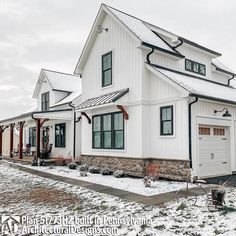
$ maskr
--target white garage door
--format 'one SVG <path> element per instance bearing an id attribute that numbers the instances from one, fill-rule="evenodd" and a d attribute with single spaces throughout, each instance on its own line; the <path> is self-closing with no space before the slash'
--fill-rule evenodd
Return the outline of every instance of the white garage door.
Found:
<path id="1" fill-rule="evenodd" d="M 198 134 L 199 142 L 199 177 L 205 177 L 225 175 L 229 174 L 229 143 L 227 131 L 227 127 L 199 126 Z"/>

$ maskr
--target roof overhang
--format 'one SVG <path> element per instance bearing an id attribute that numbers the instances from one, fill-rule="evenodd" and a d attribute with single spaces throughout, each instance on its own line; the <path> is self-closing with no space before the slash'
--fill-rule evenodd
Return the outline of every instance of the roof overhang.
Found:
<path id="1" fill-rule="evenodd" d="M 32 118 L 37 119 L 43 119 L 64 120 L 72 120 L 73 118 L 73 113 L 72 109 L 62 109 L 60 110 L 53 110 L 43 111 L 33 112 L 32 114 Z"/>
<path id="2" fill-rule="evenodd" d="M 11 118 L 5 119 L 0 121 L 0 125 L 8 125 L 12 123 L 16 123 L 15 124 L 19 122 L 31 120 L 32 119 L 31 116 L 32 112 L 28 112 L 30 113 L 25 113 L 18 116 L 13 117 Z"/>
<path id="3" fill-rule="evenodd" d="M 98 97 L 88 99 L 81 103 L 76 109 L 76 110 L 81 111 L 90 110 L 105 107 L 116 104 L 118 104 L 117 101 L 123 97 L 129 92 L 129 88 L 125 88 L 127 89 L 124 89 L 116 91 L 106 94 L 104 94 Z M 120 103 L 119 105 L 121 105 Z"/>

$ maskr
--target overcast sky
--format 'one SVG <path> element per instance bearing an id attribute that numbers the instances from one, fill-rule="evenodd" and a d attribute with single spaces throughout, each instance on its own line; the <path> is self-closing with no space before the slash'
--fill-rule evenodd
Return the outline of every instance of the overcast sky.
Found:
<path id="1" fill-rule="evenodd" d="M 98 0 L 0 0 L 0 95 L 0 119 L 21 114 L 31 109 L 35 101 L 32 97 L 33 90 L 41 68 L 46 68 L 64 72 L 73 73 L 76 64 L 98 10 L 102 2 L 136 16 L 149 22 L 173 32 L 219 52 L 223 54 L 221 61 L 236 72 L 236 16 L 235 12 L 236 8 L 236 1 L 234 0 L 163 0 L 106 0 L 102 1 Z"/>

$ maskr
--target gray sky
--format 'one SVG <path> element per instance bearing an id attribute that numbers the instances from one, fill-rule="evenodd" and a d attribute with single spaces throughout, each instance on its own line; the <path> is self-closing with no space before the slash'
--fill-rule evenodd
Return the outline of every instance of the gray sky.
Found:
<path id="1" fill-rule="evenodd" d="M 159 0 L 70 0 L 0 0 L 0 115 L 0 119 L 20 114 L 31 109 L 35 101 L 32 97 L 33 90 L 41 68 L 46 68 L 66 72 L 73 73 L 77 61 L 95 18 L 100 5 L 103 2 L 173 32 L 219 52 L 223 55 L 220 60 L 236 72 L 236 45 L 235 41 L 236 35 L 236 0 L 230 0 Z"/>

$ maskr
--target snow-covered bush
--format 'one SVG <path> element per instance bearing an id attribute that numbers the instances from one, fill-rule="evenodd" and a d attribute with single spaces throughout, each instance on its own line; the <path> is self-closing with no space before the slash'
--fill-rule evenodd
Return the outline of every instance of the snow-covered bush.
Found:
<path id="1" fill-rule="evenodd" d="M 98 167 L 94 166 L 90 166 L 88 169 L 89 172 L 95 174 L 96 174 L 100 173 L 100 169 Z"/>
<path id="2" fill-rule="evenodd" d="M 109 169 L 105 169 L 107 168 L 103 169 L 102 169 L 100 173 L 103 175 L 112 175 L 113 172 Z"/>
<path id="3" fill-rule="evenodd" d="M 88 171 L 89 165 L 85 164 L 84 165 L 80 165 L 79 168 L 80 171 Z"/>
<path id="4" fill-rule="evenodd" d="M 114 177 L 119 178 L 125 177 L 125 174 L 123 170 L 118 170 L 114 172 L 113 175 Z"/>
<path id="5" fill-rule="evenodd" d="M 85 171 L 80 171 L 80 176 L 83 177 L 87 177 L 87 172 Z"/>
<path id="6" fill-rule="evenodd" d="M 73 169 L 73 170 L 77 169 L 77 164 L 75 163 L 69 163 L 68 165 L 69 169 Z"/>

